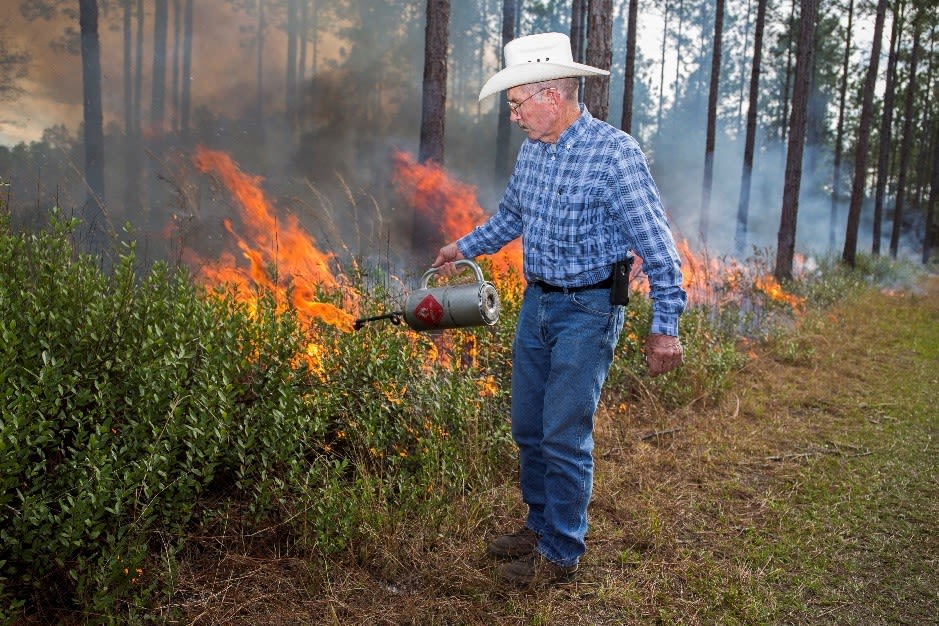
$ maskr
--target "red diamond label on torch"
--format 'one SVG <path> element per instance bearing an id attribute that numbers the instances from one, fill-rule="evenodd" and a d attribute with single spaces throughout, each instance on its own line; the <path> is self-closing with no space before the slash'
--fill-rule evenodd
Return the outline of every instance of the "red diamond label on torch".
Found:
<path id="1" fill-rule="evenodd" d="M 444 313 L 442 305 L 434 298 L 432 294 L 428 294 L 424 299 L 420 301 L 415 310 L 415 317 L 426 324 L 432 326 L 438 326 L 443 318 Z"/>

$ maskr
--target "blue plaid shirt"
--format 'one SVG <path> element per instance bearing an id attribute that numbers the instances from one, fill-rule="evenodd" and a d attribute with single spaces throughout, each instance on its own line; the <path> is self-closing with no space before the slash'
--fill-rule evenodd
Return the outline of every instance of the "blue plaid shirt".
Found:
<path id="1" fill-rule="evenodd" d="M 580 118 L 563 132 L 555 144 L 526 140 L 521 148 L 515 168 L 495 215 L 456 242 L 461 252 L 467 258 L 493 253 L 521 235 L 523 244 L 523 273 L 528 282 L 540 281 L 559 286 L 574 287 L 597 283 L 611 275 L 613 263 L 633 250 L 640 258 L 649 282 L 653 308 L 652 332 L 678 336 L 678 318 L 684 310 L 687 298 L 682 286 L 681 263 L 657 189 L 639 145 L 631 136 L 593 117 L 582 103 Z"/>

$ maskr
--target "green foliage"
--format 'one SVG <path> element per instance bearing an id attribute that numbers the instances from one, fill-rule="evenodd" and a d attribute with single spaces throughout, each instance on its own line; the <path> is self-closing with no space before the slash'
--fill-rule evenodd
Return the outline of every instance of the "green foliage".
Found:
<path id="1" fill-rule="evenodd" d="M 153 532 L 180 533 L 199 511 L 199 495 L 229 485 L 250 495 L 253 510 L 264 511 L 297 473 L 310 439 L 321 432 L 305 369 L 292 367 L 302 335 L 289 316 L 274 316 L 270 306 L 261 308 L 262 323 L 254 324 L 227 298 L 205 298 L 185 275 L 158 265 L 144 278 L 137 279 L 133 247 L 126 249 L 110 276 L 99 271 L 93 258 L 74 255 L 68 236 L 75 224 L 55 217 L 48 233 L 14 236 L 3 221 L 0 248 L 0 415 L 0 591 L 5 605 L 15 608 L 30 596 L 60 606 L 75 604 L 103 614 L 149 590 L 156 575 L 150 542 Z"/>
<path id="2" fill-rule="evenodd" d="M 718 398 L 730 381 L 732 374 L 742 366 L 744 357 L 737 349 L 735 337 L 714 324 L 714 317 L 709 309 L 702 307 L 689 307 L 681 319 L 679 333 L 682 340 L 685 358 L 682 366 L 670 373 L 654 378 L 645 377 L 646 367 L 643 348 L 651 323 L 652 301 L 642 293 L 633 293 L 626 314 L 626 319 L 615 358 L 609 376 L 607 387 L 620 394 L 653 397 L 665 408 L 673 408 L 700 401 L 705 402 Z"/>

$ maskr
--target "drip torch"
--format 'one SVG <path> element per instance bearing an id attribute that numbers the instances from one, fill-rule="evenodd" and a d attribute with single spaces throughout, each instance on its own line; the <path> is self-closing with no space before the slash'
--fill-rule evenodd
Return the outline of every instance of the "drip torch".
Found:
<path id="1" fill-rule="evenodd" d="M 475 262 L 467 259 L 454 261 L 455 265 L 471 268 L 475 272 L 476 283 L 432 287 L 428 286 L 430 279 L 438 273 L 438 268 L 430 268 L 422 276 L 419 289 L 410 293 L 406 299 L 403 311 L 362 318 L 355 321 L 354 328 L 359 331 L 365 323 L 386 319 L 395 325 L 400 325 L 403 321 L 414 330 L 422 331 L 494 325 L 498 320 L 501 306 L 497 291 L 492 283 L 485 280 L 482 270 Z"/>

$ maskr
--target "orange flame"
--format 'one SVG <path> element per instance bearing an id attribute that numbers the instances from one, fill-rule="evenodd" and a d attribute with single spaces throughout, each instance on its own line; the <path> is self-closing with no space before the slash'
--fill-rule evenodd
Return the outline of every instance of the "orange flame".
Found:
<path id="1" fill-rule="evenodd" d="M 773 275 L 764 275 L 756 278 L 753 285 L 759 290 L 765 294 L 772 300 L 789 305 L 795 310 L 800 310 L 805 303 L 805 298 L 786 293 Z"/>
<path id="2" fill-rule="evenodd" d="M 401 151 L 394 151 L 393 158 L 395 166 L 394 181 L 398 191 L 406 201 L 412 205 L 420 218 L 434 227 L 445 242 L 453 242 L 489 218 L 477 202 L 475 187 L 454 179 L 437 163 L 418 164 L 411 155 Z M 496 270 L 504 273 L 511 268 L 521 275 L 522 260 L 520 239 L 515 239 L 491 258 Z"/>
<path id="3" fill-rule="evenodd" d="M 785 304 L 798 312 L 804 304 L 805 299 L 786 292 L 770 273 L 761 273 L 761 268 L 757 266 L 751 267 L 742 265 L 732 257 L 711 257 L 694 251 L 686 239 L 681 239 L 675 242 L 682 261 L 682 286 L 688 294 L 689 303 L 717 307 L 732 301 L 740 302 L 744 297 L 744 292 L 751 288 L 773 301 Z M 639 280 L 641 269 L 641 258 L 633 265 L 633 276 L 635 288 L 644 293 L 648 293 L 648 286 L 646 280 Z"/>
<path id="4" fill-rule="evenodd" d="M 346 332 L 353 332 L 354 317 L 333 305 L 315 300 L 319 289 L 338 289 L 339 284 L 329 267 L 334 255 L 318 250 L 314 240 L 301 226 L 295 215 L 288 215 L 282 223 L 271 211 L 271 205 L 260 185 L 263 179 L 243 173 L 229 155 L 198 146 L 192 159 L 202 173 L 214 173 L 240 204 L 242 222 L 247 232 L 246 238 L 239 235 L 230 220 L 224 220 L 224 227 L 234 238 L 248 264 L 247 269 L 238 265 L 233 254 L 224 254 L 216 261 L 200 261 L 199 278 L 208 285 L 228 284 L 235 287 L 237 300 L 254 305 L 258 288 L 274 295 L 280 305 L 288 299 L 301 315 L 332 325 Z"/>

